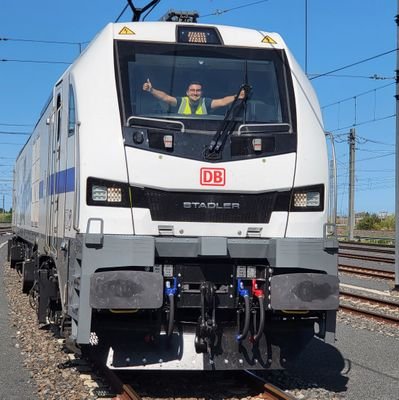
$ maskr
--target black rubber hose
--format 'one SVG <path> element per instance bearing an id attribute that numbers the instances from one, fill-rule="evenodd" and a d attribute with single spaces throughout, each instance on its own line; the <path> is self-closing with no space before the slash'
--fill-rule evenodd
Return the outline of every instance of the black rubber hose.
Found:
<path id="1" fill-rule="evenodd" d="M 255 344 L 260 338 L 263 332 L 265 320 L 265 313 L 264 306 L 263 302 L 264 296 L 259 296 L 258 298 L 259 302 L 260 318 L 259 324 L 259 328 L 257 332 L 253 337 L 252 339 Z"/>
<path id="2" fill-rule="evenodd" d="M 245 309 L 244 313 L 245 313 L 244 327 L 242 333 L 237 336 L 237 341 L 241 341 L 241 340 L 245 339 L 246 335 L 248 334 L 250 322 L 250 311 L 249 300 L 249 296 L 244 296 Z"/>
<path id="3" fill-rule="evenodd" d="M 169 337 L 172 335 L 174 326 L 174 315 L 175 311 L 174 300 L 174 296 L 173 294 L 169 294 L 169 305 L 170 303 L 169 316 L 168 323 L 167 336 Z"/>

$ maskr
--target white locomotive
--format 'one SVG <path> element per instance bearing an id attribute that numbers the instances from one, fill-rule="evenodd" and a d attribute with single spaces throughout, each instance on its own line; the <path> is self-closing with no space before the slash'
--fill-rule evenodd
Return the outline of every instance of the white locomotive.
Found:
<path id="1" fill-rule="evenodd" d="M 334 339 L 336 311 L 338 307 L 337 240 L 328 236 L 328 157 L 318 101 L 311 85 L 278 34 L 234 27 L 176 22 L 135 22 L 108 24 L 58 80 L 34 130 L 17 159 L 14 178 L 13 219 L 14 238 L 8 243 L 11 266 L 22 269 L 23 290 L 34 298 L 40 324 L 52 319 L 61 323 L 69 342 L 82 347 L 98 342 L 109 349 L 107 363 L 110 368 L 149 369 L 238 369 L 279 368 L 287 365 L 315 334 L 329 342 Z"/>

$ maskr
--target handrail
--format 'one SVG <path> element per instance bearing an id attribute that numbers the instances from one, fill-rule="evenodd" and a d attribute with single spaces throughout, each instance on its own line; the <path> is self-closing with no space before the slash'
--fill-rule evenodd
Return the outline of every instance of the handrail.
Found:
<path id="1" fill-rule="evenodd" d="M 287 127 L 288 129 L 281 130 L 281 132 L 285 132 L 289 133 L 291 131 L 291 127 L 290 124 L 286 123 L 266 123 L 258 124 L 248 123 L 244 123 L 246 124 L 241 124 L 238 129 L 237 134 L 240 135 L 243 133 L 242 130 L 244 128 L 256 127 L 265 128 L 269 128 L 272 132 L 271 128 L 276 127 Z M 263 131 L 256 131 L 254 132 L 245 132 L 248 133 L 260 133 Z"/>
<path id="2" fill-rule="evenodd" d="M 184 124 L 180 121 L 176 120 L 160 119 L 156 118 L 134 116 L 130 116 L 127 120 L 127 126 L 130 126 L 130 121 L 134 119 L 146 121 L 164 122 L 164 123 L 181 125 L 181 132 L 183 133 L 185 132 L 185 128 Z"/>
<path id="3" fill-rule="evenodd" d="M 330 223 L 336 225 L 337 205 L 337 172 L 336 153 L 335 148 L 334 135 L 330 132 L 325 132 L 325 135 L 330 138 L 332 151 L 332 158 L 331 160 L 333 164 L 332 167 L 332 172 L 330 188 L 329 205 L 328 209 L 330 214 L 328 217 Z"/>
<path id="4" fill-rule="evenodd" d="M 80 201 L 78 201 L 80 194 L 80 141 L 79 143 L 80 137 L 80 125 L 81 125 L 80 121 L 77 121 L 76 125 L 74 142 L 74 146 L 75 154 L 74 153 L 75 161 L 75 168 L 74 172 L 75 176 L 74 178 L 75 184 L 73 200 L 73 228 L 76 232 L 80 232 L 79 224 L 80 210 Z"/>

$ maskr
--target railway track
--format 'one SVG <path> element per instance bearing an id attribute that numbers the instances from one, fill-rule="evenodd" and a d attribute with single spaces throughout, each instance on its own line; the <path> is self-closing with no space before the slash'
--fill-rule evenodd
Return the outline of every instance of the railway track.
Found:
<path id="1" fill-rule="evenodd" d="M 394 264 L 395 262 L 394 258 L 392 257 L 373 256 L 360 254 L 348 253 L 343 252 L 339 252 L 338 254 L 340 258 L 341 257 L 366 261 L 378 262 L 390 264 Z"/>
<path id="2" fill-rule="evenodd" d="M 261 392 L 259 396 L 265 400 L 295 400 L 295 397 L 287 393 L 283 390 L 253 373 L 251 371 L 245 370 L 246 377 L 250 377 L 254 385 L 256 385 L 258 390 Z M 114 391 L 115 389 L 118 394 L 115 399 L 122 400 L 142 400 L 142 398 L 134 389 L 130 384 L 125 384 L 119 379 L 115 373 L 112 378 L 114 382 L 113 384 Z"/>
<path id="3" fill-rule="evenodd" d="M 135 390 L 130 382 L 129 375 L 119 373 L 111 370 L 101 365 L 97 365 L 97 368 L 110 386 L 113 399 L 122 400 L 142 400 L 141 395 Z M 296 398 L 278 387 L 252 372 L 248 370 L 244 370 L 243 373 L 245 378 L 244 382 L 249 380 L 251 385 L 259 394 L 255 396 L 256 398 L 260 397 L 265 400 L 295 400 Z M 238 381 L 242 382 L 242 375 L 239 375 Z M 253 397 L 250 395 L 245 398 L 249 399 Z M 213 395 L 209 392 L 209 396 Z"/>
<path id="4" fill-rule="evenodd" d="M 0 225 L 0 235 L 3 234 L 10 233 L 12 232 L 11 227 L 11 225 Z"/>
<path id="5" fill-rule="evenodd" d="M 252 381 L 253 379 L 255 383 L 261 383 L 263 386 L 263 393 L 259 397 L 266 400 L 295 400 L 296 398 L 290 394 L 281 389 L 260 377 L 254 373 L 248 370 L 245 370 L 244 373 L 251 377 Z"/>
<path id="6" fill-rule="evenodd" d="M 390 280 L 395 280 L 395 271 L 389 270 L 391 265 L 395 263 L 394 255 L 395 249 L 391 247 L 385 246 L 383 248 L 375 246 L 371 246 L 362 244 L 360 245 L 353 243 L 340 243 L 339 254 L 340 261 L 344 258 L 383 264 L 387 264 L 387 269 L 383 270 L 380 268 L 372 268 L 360 265 L 349 265 L 343 262 L 340 262 L 338 266 L 340 272 L 349 273 L 374 278 L 380 278 Z M 373 254 L 360 254 L 355 252 L 363 252 L 361 251 L 369 253 L 378 253 L 377 255 Z"/>
<path id="7" fill-rule="evenodd" d="M 360 315 L 383 322 L 398 325 L 399 327 L 399 302 L 397 301 L 387 300 L 379 298 L 367 296 L 363 294 L 352 293 L 347 291 L 341 290 L 340 293 L 340 309 L 344 311 Z"/>
<path id="8" fill-rule="evenodd" d="M 339 249 L 346 250 L 362 251 L 367 252 L 385 254 L 390 254 L 394 255 L 395 253 L 395 248 L 393 247 L 381 247 L 365 245 L 355 245 L 351 244 L 349 245 L 340 243 L 339 245 Z"/>
<path id="9" fill-rule="evenodd" d="M 392 271 L 385 271 L 368 268 L 357 266 L 348 265 L 342 264 L 338 264 L 338 268 L 340 272 L 355 274 L 368 277 L 385 279 L 393 281 L 395 278 L 395 273 Z"/>

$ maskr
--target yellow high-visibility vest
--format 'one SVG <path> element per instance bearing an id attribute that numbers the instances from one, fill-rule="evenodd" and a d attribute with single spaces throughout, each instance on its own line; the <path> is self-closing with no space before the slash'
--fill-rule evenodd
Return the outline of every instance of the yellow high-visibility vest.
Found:
<path id="1" fill-rule="evenodd" d="M 186 95 L 186 97 L 182 97 L 182 100 L 179 108 L 178 111 L 179 114 L 192 114 L 191 108 L 190 106 L 189 99 Z M 199 103 L 195 111 L 195 114 L 200 115 L 208 114 L 207 113 L 207 109 L 205 103 L 205 99 L 201 98 Z"/>

